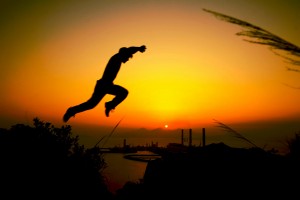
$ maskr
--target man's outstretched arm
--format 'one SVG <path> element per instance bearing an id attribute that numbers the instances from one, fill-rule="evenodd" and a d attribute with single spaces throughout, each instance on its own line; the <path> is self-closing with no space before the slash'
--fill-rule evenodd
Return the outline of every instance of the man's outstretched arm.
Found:
<path id="1" fill-rule="evenodd" d="M 132 53 L 130 54 L 135 54 L 137 51 L 138 53 L 138 51 L 143 53 L 146 49 L 146 47 L 147 46 L 143 45 L 139 47 L 131 46 L 133 47 L 128 47 L 128 52 Z"/>

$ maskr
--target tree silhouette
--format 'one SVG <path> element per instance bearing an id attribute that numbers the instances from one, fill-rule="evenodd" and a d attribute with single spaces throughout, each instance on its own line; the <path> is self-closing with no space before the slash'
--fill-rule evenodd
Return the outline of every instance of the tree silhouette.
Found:
<path id="1" fill-rule="evenodd" d="M 0 177 L 2 195 L 6 193 L 11 197 L 34 198 L 41 199 L 58 197 L 71 199 L 72 198 L 93 199 L 97 198 L 106 199 L 111 199 L 111 194 L 107 188 L 104 176 L 102 176 L 101 170 L 105 168 L 106 164 L 98 147 L 87 148 L 79 144 L 79 136 L 72 136 L 71 126 L 67 125 L 60 128 L 55 127 L 50 123 L 44 122 L 35 117 L 33 127 L 21 124 L 14 125 L 9 129 L 0 129 Z"/>
<path id="2" fill-rule="evenodd" d="M 253 40 L 243 39 L 246 41 L 253 43 L 265 45 L 269 46 L 274 53 L 282 57 L 287 61 L 295 67 L 287 67 L 288 70 L 295 72 L 300 72 L 300 48 L 297 46 L 277 36 L 272 33 L 252 24 L 233 17 L 226 15 L 213 11 L 207 9 L 203 9 L 204 11 L 212 14 L 216 17 L 227 22 L 238 25 L 244 28 L 241 32 L 235 33 L 239 36 L 243 36 L 251 38 Z"/>

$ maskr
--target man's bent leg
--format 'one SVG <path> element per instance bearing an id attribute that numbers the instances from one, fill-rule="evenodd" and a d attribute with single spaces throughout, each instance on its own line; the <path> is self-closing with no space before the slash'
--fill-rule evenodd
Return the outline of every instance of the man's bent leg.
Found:
<path id="1" fill-rule="evenodd" d="M 94 108 L 99 102 L 102 99 L 98 99 L 91 97 L 89 100 L 83 103 L 69 108 L 66 112 L 63 118 L 63 121 L 66 122 L 73 116 L 73 117 L 78 113 Z"/>
<path id="2" fill-rule="evenodd" d="M 90 99 L 83 103 L 69 108 L 63 117 L 63 121 L 66 122 L 71 118 L 69 117 L 75 116 L 75 114 L 91 109 L 95 107 L 101 100 L 104 97 L 105 93 L 105 88 L 102 89 L 101 86 L 100 82 L 98 81 L 95 87 L 93 94 Z"/>
<path id="3" fill-rule="evenodd" d="M 106 107 L 105 113 L 107 117 L 109 116 L 109 112 L 114 109 L 115 109 L 115 107 L 119 105 L 128 95 L 128 90 L 118 85 L 113 85 L 109 88 L 108 93 L 108 94 L 115 95 L 114 99 L 111 101 L 105 103 L 105 109 Z"/>

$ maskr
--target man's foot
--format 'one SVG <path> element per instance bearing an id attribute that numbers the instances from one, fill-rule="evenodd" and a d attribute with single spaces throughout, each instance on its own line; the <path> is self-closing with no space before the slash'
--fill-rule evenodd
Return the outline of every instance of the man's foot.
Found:
<path id="1" fill-rule="evenodd" d="M 106 102 L 105 105 L 105 109 L 106 107 L 105 112 L 106 117 L 110 117 L 109 116 L 110 111 L 114 109 L 113 107 L 109 106 L 109 102 Z"/>
<path id="2" fill-rule="evenodd" d="M 70 119 L 70 118 L 75 116 L 75 113 L 72 112 L 70 107 L 66 112 L 63 117 L 63 121 L 66 122 Z"/>

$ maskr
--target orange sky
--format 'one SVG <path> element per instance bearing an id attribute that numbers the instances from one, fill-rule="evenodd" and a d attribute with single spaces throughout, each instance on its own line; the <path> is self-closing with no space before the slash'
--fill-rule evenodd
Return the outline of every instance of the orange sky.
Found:
<path id="1" fill-rule="evenodd" d="M 2 96 L 1 100 L 0 125 L 5 128 L 17 123 L 30 123 L 35 116 L 62 126 L 62 116 L 68 107 L 84 102 L 91 96 L 96 82 L 100 77 L 109 58 L 123 46 L 134 46 L 147 45 L 147 50 L 143 53 L 136 53 L 130 61 L 123 65 L 115 82 L 129 90 L 129 95 L 107 119 L 104 114 L 104 103 L 113 98 L 108 94 L 95 109 L 78 114 L 67 123 L 73 126 L 82 125 L 104 126 L 113 127 L 123 116 L 122 127 L 155 129 L 169 125 L 169 129 L 202 127 L 212 123 L 214 119 L 230 124 L 278 120 L 298 122 L 300 115 L 299 105 L 300 91 L 284 85 L 300 86 L 299 73 L 286 71 L 288 64 L 265 46 L 245 42 L 241 37 L 234 35 L 242 28 L 217 19 L 201 9 L 205 8 L 232 16 L 259 26 L 299 46 L 299 1 L 247 1 L 231 0 L 227 2 L 205 0 L 199 1 L 172 1 L 101 1 L 64 1 L 57 4 L 51 1 L 35 2 L 25 4 L 1 3 L 1 40 L 2 47 L 0 85 Z M 292 134 L 300 129 L 300 125 L 292 130 Z"/>

